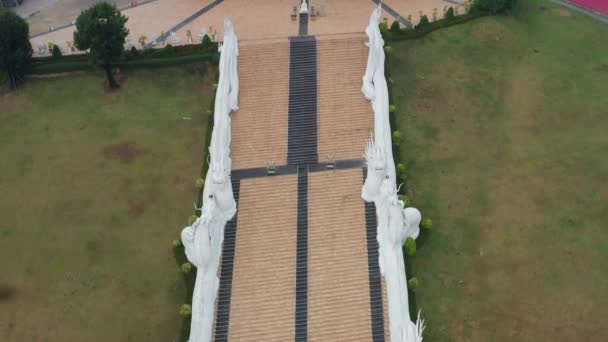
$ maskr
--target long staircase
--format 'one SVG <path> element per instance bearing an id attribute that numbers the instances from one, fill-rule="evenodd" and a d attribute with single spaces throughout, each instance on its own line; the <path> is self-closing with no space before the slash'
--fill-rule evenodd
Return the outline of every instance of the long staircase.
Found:
<path id="1" fill-rule="evenodd" d="M 362 175 L 365 171 L 362 158 L 366 141 L 373 130 L 373 112 L 360 91 L 367 55 L 363 34 L 326 38 L 302 35 L 285 41 L 249 42 L 240 46 L 239 68 L 240 90 L 240 109 L 232 115 L 232 135 L 233 185 L 238 203 L 238 214 L 226 227 L 220 278 L 220 290 L 217 302 L 214 341 L 329 341 L 386 341 L 388 337 L 385 295 L 379 270 L 374 208 L 361 200 Z"/>
<path id="2" fill-rule="evenodd" d="M 306 36 L 302 37 L 295 37 L 290 39 L 289 92 L 289 115 L 288 164 L 308 164 L 317 162 L 318 157 L 317 150 L 317 40 L 313 37 Z"/>

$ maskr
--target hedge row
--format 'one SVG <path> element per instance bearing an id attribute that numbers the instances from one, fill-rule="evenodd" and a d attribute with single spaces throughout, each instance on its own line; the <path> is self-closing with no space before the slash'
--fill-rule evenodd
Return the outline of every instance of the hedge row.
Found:
<path id="1" fill-rule="evenodd" d="M 130 70 L 146 68 L 151 68 L 168 67 L 186 64 L 202 62 L 207 62 L 216 64 L 218 60 L 218 54 L 207 53 L 209 54 L 196 54 L 177 57 L 146 59 L 136 59 L 117 63 L 116 67 L 123 69 Z M 32 74 L 40 74 L 61 73 L 79 71 L 92 71 L 97 68 L 86 61 L 67 61 L 65 62 L 41 63 L 34 64 L 29 72 Z"/>
<path id="2" fill-rule="evenodd" d="M 397 126 L 397 109 L 393 104 L 393 100 L 392 89 L 393 83 L 390 72 L 389 61 L 391 57 L 389 53 L 385 53 L 385 76 L 387 80 L 390 107 L 389 114 L 389 120 L 391 128 L 395 129 Z M 406 185 L 406 169 L 402 170 L 397 166 L 400 164 L 405 165 L 401 160 L 400 145 L 401 147 L 401 137 L 396 138 L 396 133 L 399 131 L 395 131 L 392 136 L 393 146 L 393 156 L 397 171 L 397 181 L 398 185 L 402 183 Z M 406 273 L 408 280 L 414 277 L 415 272 L 411 261 L 412 257 L 408 255 L 407 247 L 403 246 L 403 251 Z M 412 318 L 417 317 L 417 309 L 416 298 L 414 290 L 408 287 L 408 297 L 410 316 Z M 399 193 L 400 197 L 406 195 L 405 185 L 399 188 Z M 408 207 L 411 203 L 407 203 Z M 421 235 L 424 233 L 421 230 Z"/>
<path id="3" fill-rule="evenodd" d="M 166 67 L 201 62 L 207 62 L 217 64 L 219 60 L 219 55 L 217 52 L 217 44 L 214 43 L 208 46 L 196 45 L 187 45 L 174 47 L 169 45 L 160 49 L 153 49 L 130 51 L 126 51 L 116 64 L 118 68 L 130 70 L 134 69 Z M 90 63 L 88 54 L 80 54 L 78 55 L 69 55 L 58 57 L 48 57 L 34 58 L 30 72 L 33 74 L 40 74 L 61 73 L 79 71 L 94 71 L 96 67 Z"/>
<path id="4" fill-rule="evenodd" d="M 385 41 L 398 41 L 415 39 L 420 38 L 436 30 L 447 27 L 464 23 L 490 14 L 480 11 L 476 11 L 450 18 L 445 18 L 417 26 L 413 29 L 401 28 L 398 30 L 390 29 L 392 30 L 384 29 L 381 30 L 383 37 Z"/>
<path id="5" fill-rule="evenodd" d="M 214 123 L 214 113 L 215 93 L 214 93 L 209 106 L 209 113 L 205 137 L 205 143 L 203 149 L 204 152 L 203 161 L 200 172 L 200 179 L 204 179 L 208 170 L 208 165 L 207 161 L 208 155 L 208 148 L 210 144 Z M 182 272 L 186 289 L 185 297 L 183 303 L 190 305 L 192 304 L 192 299 L 196 277 L 196 267 L 192 266 L 192 270 L 189 272 Z M 182 322 L 178 339 L 179 342 L 187 342 L 189 338 L 191 322 L 191 315 L 182 315 Z M 188 262 L 185 252 L 183 244 L 174 245 L 173 250 L 176 264 L 181 268 L 183 264 Z M 199 186 L 199 184 L 195 184 L 197 191 L 196 207 L 199 208 L 202 206 L 202 198 L 204 186 Z M 195 218 L 201 215 L 200 210 L 195 210 L 194 214 Z M 216 75 L 216 82 L 218 81 L 219 71 Z"/>
<path id="6" fill-rule="evenodd" d="M 400 28 L 392 24 L 390 30 L 386 24 L 381 24 L 380 29 L 385 41 L 390 42 L 415 39 L 423 37 L 429 33 L 439 29 L 463 23 L 491 14 L 487 12 L 475 10 L 466 14 L 458 16 L 447 15 L 443 19 L 431 22 L 425 20 L 414 29 Z M 385 48 L 386 55 L 385 62 L 385 73 L 389 94 L 389 100 L 390 106 L 389 115 L 390 127 L 397 128 L 397 116 L 398 110 L 393 103 L 393 80 L 391 76 L 390 62 L 392 49 L 388 44 Z M 401 160 L 401 149 L 402 135 L 397 129 L 392 135 L 393 147 L 393 156 L 397 171 L 397 182 L 406 184 L 407 178 L 407 171 L 404 161 Z M 415 247 L 404 245 L 403 252 L 408 282 L 419 284 L 415 274 L 413 262 Z M 410 317 L 413 318 L 417 317 L 418 309 L 416 301 L 415 288 L 408 286 L 408 293 Z M 427 218 L 420 223 L 425 229 L 421 229 L 418 241 L 422 241 L 426 239 L 432 224 L 431 219 Z M 406 200 L 408 206 L 411 205 L 409 199 L 406 195 L 406 187 L 402 186 L 399 191 L 400 198 Z"/>

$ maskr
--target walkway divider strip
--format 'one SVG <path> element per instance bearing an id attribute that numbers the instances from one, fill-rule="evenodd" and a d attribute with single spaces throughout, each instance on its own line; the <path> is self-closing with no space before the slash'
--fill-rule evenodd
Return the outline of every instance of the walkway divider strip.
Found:
<path id="1" fill-rule="evenodd" d="M 318 162 L 317 97 L 317 42 L 315 37 L 311 36 L 290 37 L 289 92 L 288 119 L 288 137 L 287 164 L 292 165 L 314 163 Z"/>
<path id="2" fill-rule="evenodd" d="M 298 165 L 297 170 L 298 177 L 297 194 L 297 231 L 296 276 L 295 322 L 295 342 L 306 342 L 308 329 L 308 165 Z"/>
<path id="3" fill-rule="evenodd" d="M 224 237 L 221 266 L 221 272 L 217 303 L 215 326 L 215 342 L 227 342 L 228 340 L 232 286 L 236 245 L 236 234 L 238 213 L 238 209 L 236 215 L 226 224 L 224 232 Z M 240 178 L 232 178 L 233 194 L 238 208 L 240 189 Z"/>
<path id="4" fill-rule="evenodd" d="M 372 337 L 372 342 L 385 342 L 384 327 L 384 315 L 382 297 L 382 289 L 381 276 L 379 264 L 379 256 L 377 236 L 377 227 L 376 208 L 374 202 L 365 202 L 365 214 L 367 243 L 368 263 L 369 280 L 370 302 Z M 367 175 L 367 168 L 363 167 L 363 182 Z"/>

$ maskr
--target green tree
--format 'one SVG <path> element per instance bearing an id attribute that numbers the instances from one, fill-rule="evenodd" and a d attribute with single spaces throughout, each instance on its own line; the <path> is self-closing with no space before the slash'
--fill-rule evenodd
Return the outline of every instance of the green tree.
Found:
<path id="1" fill-rule="evenodd" d="M 14 90 L 23 79 L 31 63 L 32 49 L 29 39 L 29 26 L 25 20 L 12 12 L 0 7 L 0 69 L 6 73 L 8 82 L 9 89 Z"/>
<path id="2" fill-rule="evenodd" d="M 125 26 L 128 19 L 126 16 L 122 15 L 116 7 L 106 2 L 100 2 L 80 14 L 76 21 L 76 30 L 74 33 L 74 40 L 76 47 L 80 50 L 88 50 L 92 63 L 99 65 L 104 69 L 111 90 L 120 87 L 112 75 L 112 66 L 122 54 L 124 50 L 125 39 L 130 31 Z"/>

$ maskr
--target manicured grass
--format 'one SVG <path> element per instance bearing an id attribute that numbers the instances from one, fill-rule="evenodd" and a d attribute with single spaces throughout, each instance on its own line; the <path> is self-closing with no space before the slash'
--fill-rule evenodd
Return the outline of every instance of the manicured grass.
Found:
<path id="1" fill-rule="evenodd" d="M 413 263 L 420 286 L 417 290 L 417 302 L 427 320 L 426 341 L 608 341 L 608 230 L 608 94 L 608 25 L 542 0 L 522 1 L 513 16 L 489 17 L 435 32 L 422 39 L 394 44 L 389 66 L 395 83 L 393 94 L 399 113 L 398 125 L 403 137 L 402 154 L 409 170 L 408 195 L 425 216 L 433 218 L 433 231 L 421 240 Z"/>
<path id="2" fill-rule="evenodd" d="M 180 231 L 193 211 L 196 191 L 194 182 L 199 176 L 204 151 L 205 129 L 215 73 L 214 69 L 194 65 L 184 69 L 167 69 L 129 73 L 120 90 L 114 93 L 105 92 L 102 74 L 28 81 L 15 93 L 0 96 L 0 155 L 2 159 L 0 209 L 0 286 L 4 295 L 0 299 L 0 341 L 170 341 L 177 336 L 180 324 L 179 309 L 184 298 L 184 285 L 172 253 L 171 240 L 179 238 Z"/>

